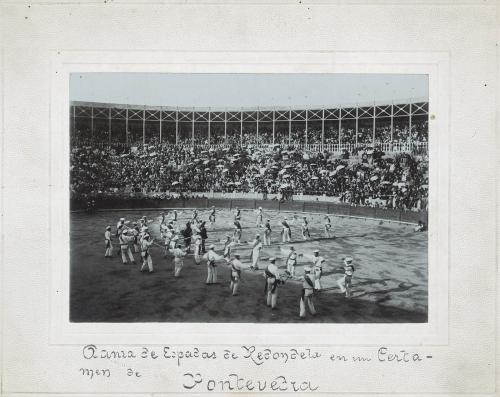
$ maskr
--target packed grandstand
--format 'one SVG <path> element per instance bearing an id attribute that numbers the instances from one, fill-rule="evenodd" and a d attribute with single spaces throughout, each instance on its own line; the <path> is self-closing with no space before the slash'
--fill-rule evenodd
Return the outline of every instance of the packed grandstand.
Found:
<path id="1" fill-rule="evenodd" d="M 355 127 L 350 129 L 348 123 L 332 132 L 333 126 L 320 119 L 321 127 L 313 120 L 304 128 L 290 120 L 282 126 L 273 118 L 272 129 L 266 129 L 263 123 L 252 130 L 243 128 L 243 115 L 237 128 L 228 128 L 226 124 L 214 125 L 198 138 L 193 114 L 190 133 L 177 123 L 174 141 L 170 139 L 166 129 L 158 134 L 158 122 L 153 133 L 146 123 L 146 118 L 135 128 L 127 118 L 124 131 L 117 133 L 109 118 L 103 125 L 92 119 L 90 127 L 84 119 L 74 121 L 72 126 L 71 155 L 71 194 L 73 198 L 103 197 L 108 196 L 166 198 L 178 195 L 254 193 L 265 199 L 291 199 L 303 196 L 329 197 L 343 203 L 355 205 L 418 211 L 427 209 L 428 169 L 427 143 L 428 139 L 427 114 L 421 114 L 395 122 L 392 116 L 389 124 L 374 120 L 371 128 L 362 125 L 362 120 L 355 120 Z M 126 137 L 119 142 L 110 137 L 121 134 Z M 191 137 L 182 140 L 183 134 Z"/>

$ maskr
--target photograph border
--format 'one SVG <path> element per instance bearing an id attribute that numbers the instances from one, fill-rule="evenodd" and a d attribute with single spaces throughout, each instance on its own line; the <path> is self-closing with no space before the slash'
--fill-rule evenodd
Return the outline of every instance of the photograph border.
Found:
<path id="1" fill-rule="evenodd" d="M 331 342 L 325 345 L 375 345 L 391 341 L 390 345 L 446 345 L 448 340 L 448 284 L 449 256 L 448 252 L 449 178 L 449 57 L 448 52 L 334 52 L 324 51 L 268 52 L 105 51 L 70 51 L 52 51 L 51 64 L 50 111 L 50 253 L 50 345 L 80 344 L 90 341 L 102 344 L 133 344 L 140 340 L 147 340 L 149 344 L 195 344 L 204 345 L 271 344 L 276 346 L 293 344 L 306 332 L 311 337 L 303 340 L 302 345 L 322 346 L 314 341 L 320 340 Z M 69 73 L 85 73 L 90 72 L 210 73 L 374 73 L 429 74 L 429 175 L 428 324 L 252 324 L 251 331 L 246 323 L 211 323 L 209 334 L 206 323 L 70 323 L 69 318 L 70 223 L 69 210 Z"/>

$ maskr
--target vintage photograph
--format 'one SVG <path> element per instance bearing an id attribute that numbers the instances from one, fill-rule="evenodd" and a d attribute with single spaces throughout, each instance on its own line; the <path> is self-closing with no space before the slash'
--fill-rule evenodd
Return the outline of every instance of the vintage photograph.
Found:
<path id="1" fill-rule="evenodd" d="M 428 322 L 428 198 L 429 83 L 427 75 L 385 74 L 265 74 L 73 73 L 70 77 L 70 157 L 70 322 L 295 323 L 424 323 Z"/>

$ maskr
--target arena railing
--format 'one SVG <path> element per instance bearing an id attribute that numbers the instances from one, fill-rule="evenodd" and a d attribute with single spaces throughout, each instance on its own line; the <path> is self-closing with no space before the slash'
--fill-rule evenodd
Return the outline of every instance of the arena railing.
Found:
<path id="1" fill-rule="evenodd" d="M 153 198 L 141 196 L 129 197 L 120 197 L 108 196 L 94 198 L 96 210 L 141 210 L 187 208 L 207 209 L 213 206 L 229 210 L 237 208 L 251 210 L 261 207 L 265 210 L 270 210 L 280 212 L 298 212 L 328 214 L 342 216 L 410 223 L 414 224 L 421 220 L 427 224 L 428 211 L 415 211 L 364 206 L 355 206 L 331 200 L 322 200 L 318 197 L 310 196 L 294 196 L 294 200 L 280 201 L 276 195 L 268 194 L 265 200 L 260 194 L 230 194 L 191 193 L 189 197 L 178 197 L 172 196 L 165 198 Z M 72 198 L 70 204 L 71 211 L 76 211 L 89 209 L 88 200 Z"/>
<path id="2" fill-rule="evenodd" d="M 335 153 L 342 153 L 346 151 L 350 153 L 368 149 L 373 147 L 372 143 L 356 144 L 315 144 L 283 143 L 279 144 L 263 143 L 248 143 L 247 145 L 264 148 L 269 147 L 276 147 L 298 149 L 314 152 L 321 152 L 325 151 Z M 387 153 L 400 153 L 404 152 L 418 154 L 426 154 L 428 149 L 428 142 L 375 142 L 375 148 Z M 102 148 L 117 147 L 123 148 L 138 147 L 143 147 L 142 142 L 138 143 L 102 142 L 73 140 L 72 146 L 90 146 Z M 240 146 L 239 144 L 219 143 L 221 144 L 192 144 L 188 142 L 183 142 L 178 144 L 164 143 L 161 145 L 168 146 L 181 146 L 210 148 L 217 150 Z"/>

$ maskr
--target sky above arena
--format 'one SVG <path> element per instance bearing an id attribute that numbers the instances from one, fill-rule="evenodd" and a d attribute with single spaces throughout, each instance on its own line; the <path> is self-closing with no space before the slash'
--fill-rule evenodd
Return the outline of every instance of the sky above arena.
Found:
<path id="1" fill-rule="evenodd" d="M 382 74 L 188 74 L 144 73 L 77 73 L 70 76 L 70 101 L 80 101 L 157 106 L 231 108 L 238 107 L 286 107 L 301 108 L 337 105 L 347 105 L 377 103 L 403 102 L 412 99 L 428 99 L 428 75 Z"/>

